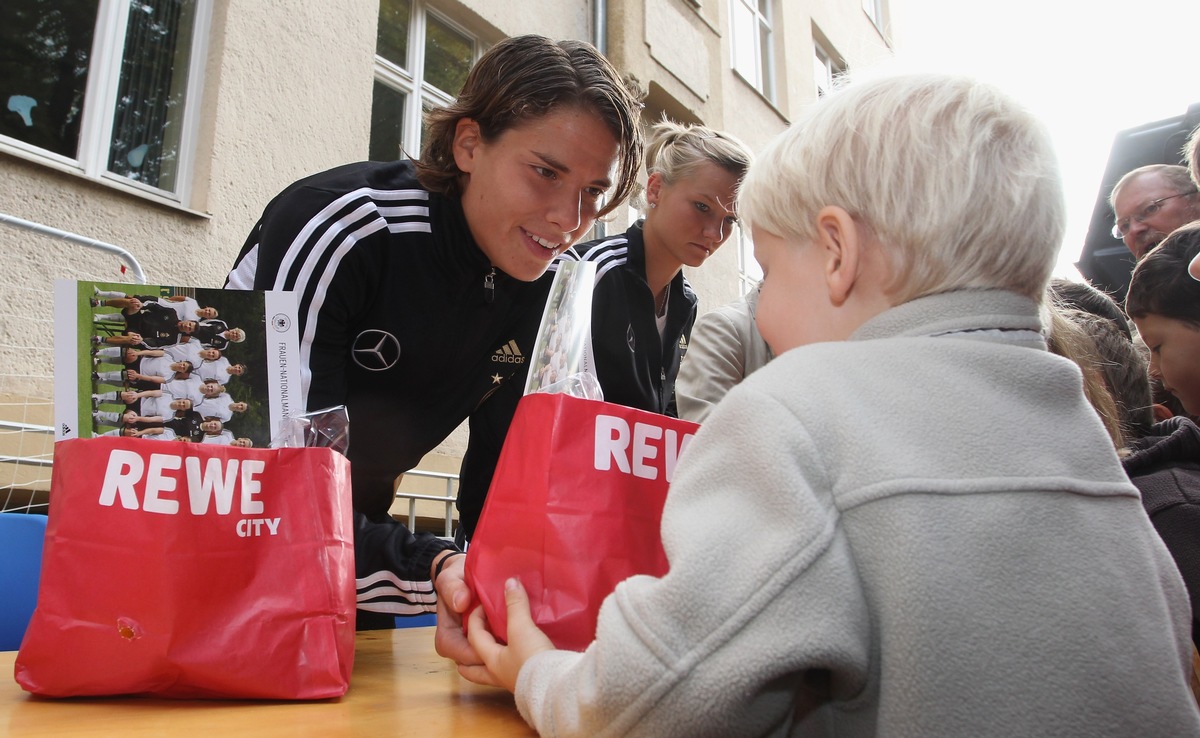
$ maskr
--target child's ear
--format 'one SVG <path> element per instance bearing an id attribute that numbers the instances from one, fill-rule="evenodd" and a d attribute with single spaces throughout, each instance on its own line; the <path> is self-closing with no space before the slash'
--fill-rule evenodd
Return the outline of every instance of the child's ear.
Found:
<path id="1" fill-rule="evenodd" d="M 474 170 L 474 156 L 482 140 L 479 125 L 473 119 L 464 117 L 457 121 L 452 146 L 453 154 L 457 168 L 462 172 L 469 173 Z"/>
<path id="2" fill-rule="evenodd" d="M 846 210 L 836 206 L 825 206 L 817 214 L 818 245 L 823 249 L 825 256 L 825 268 L 824 273 L 831 303 L 836 306 L 842 305 L 849 296 L 858 277 L 863 245 L 862 230 Z"/>

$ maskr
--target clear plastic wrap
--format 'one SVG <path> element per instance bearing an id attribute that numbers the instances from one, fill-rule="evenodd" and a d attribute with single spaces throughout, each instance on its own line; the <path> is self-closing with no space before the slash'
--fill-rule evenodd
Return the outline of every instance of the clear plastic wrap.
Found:
<path id="1" fill-rule="evenodd" d="M 328 408 L 287 418 L 281 422 L 279 433 L 272 439 L 271 448 L 314 447 L 327 447 L 346 456 L 349 441 L 348 428 L 349 421 L 347 408 L 343 405 Z"/>
<path id="2" fill-rule="evenodd" d="M 604 401 L 603 393 L 597 377 L 592 373 L 586 371 L 569 375 L 563 379 L 540 388 L 535 392 L 542 393 L 559 393 L 582 399 Z"/>

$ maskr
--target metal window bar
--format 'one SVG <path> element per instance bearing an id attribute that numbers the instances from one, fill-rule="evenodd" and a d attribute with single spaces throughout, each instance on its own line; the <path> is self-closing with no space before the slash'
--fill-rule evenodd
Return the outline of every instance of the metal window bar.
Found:
<path id="1" fill-rule="evenodd" d="M 455 485 L 460 477 L 456 474 L 413 469 L 405 472 L 404 477 L 412 477 L 438 479 L 444 480 L 445 495 L 433 495 L 407 492 L 397 489 L 394 498 L 408 501 L 407 524 L 410 530 L 414 530 L 416 522 L 416 505 L 418 500 L 426 500 L 444 503 L 444 537 L 449 538 L 453 536 L 454 506 L 456 502 Z"/>

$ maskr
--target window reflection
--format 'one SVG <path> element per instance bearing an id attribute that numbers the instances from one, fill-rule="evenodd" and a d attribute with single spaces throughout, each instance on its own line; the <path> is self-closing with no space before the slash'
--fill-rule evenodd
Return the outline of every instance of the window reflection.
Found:
<path id="1" fill-rule="evenodd" d="M 68 158 L 78 156 L 81 119 L 95 29 L 98 0 L 5 0 L 0 6 L 0 48 L 6 50 L 0 56 L 0 92 L 6 104 L 0 119 L 0 134 Z"/>
<path id="2" fill-rule="evenodd" d="M 113 113 L 113 125 L 108 167 L 109 171 L 157 188 L 175 190 L 182 131 L 182 124 L 194 19 L 194 3 L 190 0 L 135 0 L 130 6 L 120 78 Z"/>
<path id="3" fill-rule="evenodd" d="M 428 16 L 425 51 L 425 64 L 426 82 L 453 96 L 457 95 L 465 80 L 472 63 L 474 50 L 472 40 L 455 30 L 435 16 Z"/>
<path id="4" fill-rule="evenodd" d="M 425 132 L 421 113 L 433 106 L 449 104 L 461 88 L 476 57 L 477 40 L 421 3 L 410 0 L 381 0 L 377 33 L 376 59 L 369 155 L 372 160 L 387 161 L 403 156 L 419 156 Z"/>
<path id="5" fill-rule="evenodd" d="M 90 177 L 115 176 L 172 194 L 184 189 L 180 169 L 187 128 L 184 123 L 189 93 L 199 88 L 189 76 L 199 6 L 208 9 L 204 0 L 130 0 L 126 2 L 101 2 L 97 0 L 3 0 L 0 6 L 0 132 L 5 144 L 70 162 Z"/>

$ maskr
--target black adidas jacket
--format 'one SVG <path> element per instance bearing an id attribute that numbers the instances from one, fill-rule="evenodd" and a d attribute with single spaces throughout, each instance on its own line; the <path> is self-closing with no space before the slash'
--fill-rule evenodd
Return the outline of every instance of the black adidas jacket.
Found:
<path id="1" fill-rule="evenodd" d="M 384 522 L 393 498 L 393 481 L 446 438 L 467 417 L 472 422 L 467 456 L 475 466 L 494 466 L 527 372 L 526 354 L 533 346 L 552 275 L 527 284 L 494 270 L 471 236 L 458 200 L 427 192 L 417 183 L 411 162 L 364 162 L 336 168 L 293 183 L 269 204 L 247 240 L 227 280 L 226 287 L 298 291 L 303 398 L 309 411 L 344 404 L 348 407 L 354 508 L 371 520 Z M 406 530 L 389 533 L 386 568 L 398 571 L 402 589 L 416 580 L 428 591 L 429 561 L 449 544 L 437 538 L 414 537 Z M 359 562 L 361 608 L 363 597 L 364 562 Z"/>
<path id="2" fill-rule="evenodd" d="M 672 280 L 668 299 L 665 331 L 660 339 L 655 319 L 655 297 L 646 281 L 645 252 L 642 224 L 639 220 L 623 234 L 575 246 L 569 255 L 597 265 L 591 329 L 591 367 L 599 380 L 605 401 L 677 417 L 674 388 L 681 360 L 686 351 L 697 312 L 697 297 L 681 271 Z"/>

